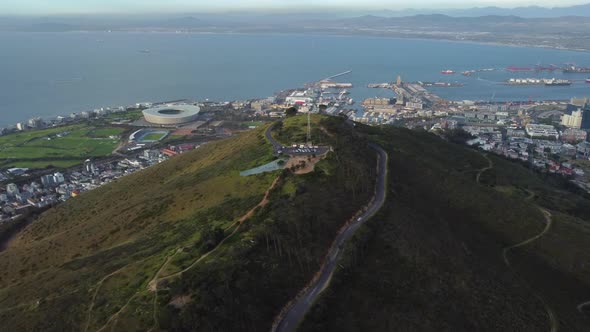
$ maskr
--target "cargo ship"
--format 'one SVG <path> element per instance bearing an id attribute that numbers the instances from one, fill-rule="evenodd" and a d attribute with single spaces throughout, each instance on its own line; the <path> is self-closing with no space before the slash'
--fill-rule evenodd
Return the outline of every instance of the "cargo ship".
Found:
<path id="1" fill-rule="evenodd" d="M 507 69 L 505 70 L 512 72 L 518 72 L 533 71 L 533 69 L 529 67 L 522 67 L 510 66 L 505 68 Z"/>
<path id="2" fill-rule="evenodd" d="M 463 87 L 464 85 L 463 83 L 453 82 L 454 83 L 448 82 L 426 82 L 418 81 L 417 84 L 424 87 Z"/>
<path id="3" fill-rule="evenodd" d="M 548 66 L 536 65 L 534 69 L 536 70 L 534 71 L 548 71 L 550 72 L 558 70 L 560 68 L 557 66 L 552 64 Z"/>
<path id="4" fill-rule="evenodd" d="M 568 80 L 558 79 L 554 79 L 546 81 L 545 82 L 545 86 L 569 86 L 573 83 L 572 82 Z"/>
<path id="5" fill-rule="evenodd" d="M 511 85 L 523 86 L 528 85 L 534 85 L 557 86 L 568 86 L 572 84 L 572 82 L 568 80 L 558 79 L 552 78 L 554 79 L 549 79 L 543 78 L 545 79 L 533 78 L 512 78 L 504 82 L 506 83 L 504 84 Z"/>
<path id="6" fill-rule="evenodd" d="M 454 74 L 456 73 L 452 70 L 444 70 L 440 72 L 442 73 L 441 74 L 449 75 Z"/>
<path id="7" fill-rule="evenodd" d="M 548 79 L 527 78 L 512 78 L 508 80 L 505 83 L 509 85 L 542 85 L 549 81 Z"/>

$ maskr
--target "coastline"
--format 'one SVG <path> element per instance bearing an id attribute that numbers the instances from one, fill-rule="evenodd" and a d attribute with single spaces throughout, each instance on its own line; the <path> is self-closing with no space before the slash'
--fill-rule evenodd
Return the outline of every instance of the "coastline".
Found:
<path id="1" fill-rule="evenodd" d="M 107 35 L 131 36 L 135 35 L 154 36 L 161 35 L 163 40 L 175 40 L 181 43 L 192 43 L 190 36 L 213 36 L 209 39 L 217 38 L 214 36 L 235 36 L 235 38 L 227 38 L 231 41 L 242 36 L 258 37 L 271 36 L 278 39 L 292 37 L 301 37 L 306 39 L 323 37 L 340 39 L 339 44 L 350 45 L 354 46 L 354 42 L 363 40 L 420 41 L 427 43 L 436 43 L 430 46 L 445 45 L 480 45 L 490 47 L 507 47 L 537 51 L 544 49 L 548 51 L 563 52 L 564 56 L 554 53 L 566 63 L 569 57 L 577 58 L 578 62 L 584 62 L 580 55 L 574 53 L 586 55 L 590 50 L 569 49 L 539 45 L 535 46 L 523 44 L 512 44 L 508 43 L 450 39 L 446 38 L 427 38 L 394 36 L 382 34 L 340 32 L 312 31 L 306 34 L 298 31 L 267 31 L 261 32 L 239 31 L 192 31 L 178 32 L 167 30 L 131 30 L 125 29 L 112 31 L 94 30 L 78 30 L 55 32 L 13 31 L 15 32 L 0 31 L 0 35 L 18 34 L 15 39 L 23 39 L 27 36 L 37 34 L 38 39 L 53 36 L 58 39 L 63 35 L 88 35 L 83 39 L 91 40 L 95 38 L 104 41 Z M 50 104 L 44 108 L 43 113 L 23 116 L 15 120 L 4 119 L 0 120 L 0 127 L 9 127 L 18 122 L 23 122 L 33 117 L 39 117 L 47 119 L 90 110 L 101 107 L 114 107 L 124 105 L 131 105 L 139 101 L 169 100 L 177 98 L 187 98 L 197 100 L 206 100 L 210 98 L 202 98 L 185 88 L 186 93 L 175 95 L 142 96 L 138 94 L 124 94 L 122 98 L 114 99 L 105 98 L 95 103 L 91 103 L 86 98 L 83 106 L 73 109 L 74 105 L 65 105 L 60 103 Z M 265 92 L 249 94 L 245 97 L 228 94 L 226 98 L 220 99 L 219 94 L 224 91 L 223 84 L 214 90 L 219 92 L 217 96 L 212 95 L 210 90 L 204 97 L 211 96 L 210 101 L 228 101 L 244 99 L 257 99 L 272 95 L 277 89 L 265 85 Z M 75 72 L 72 77 L 78 80 L 74 83 L 84 84 L 92 87 L 92 77 L 85 73 Z M 483 100 L 482 96 L 461 96 L 455 97 L 443 96 L 447 99 L 456 101 L 465 99 L 474 100 Z M 149 43 L 130 50 L 127 54 L 134 56 L 140 50 L 150 47 Z M 538 57 L 528 57 L 529 62 L 552 54 L 547 53 Z M 151 54 L 140 54 L 141 57 L 159 56 L 156 51 Z M 586 94 L 586 90 L 572 93 L 568 98 L 572 96 Z M 447 65 L 441 63 L 441 67 L 432 71 L 437 73 Z M 567 99 L 562 94 L 557 97 L 550 97 L 550 99 Z M 186 79 L 184 86 L 192 86 L 193 82 Z M 360 88 L 360 96 L 365 98 L 367 93 Z M 176 38 L 165 38 L 171 35 L 181 35 Z M 505 48 L 503 53 L 510 54 L 510 50 Z M 364 80 L 360 79 L 357 83 L 364 85 Z M 509 97 L 501 100 L 510 101 L 513 99 Z M 12 116 L 9 112 L 9 108 L 6 108 L 6 114 Z M 487 50 L 480 47 L 479 51 L 487 52 Z M 59 88 L 65 91 L 71 87 Z M 4 112 L 4 108 L 0 106 L 0 112 Z M 349 66 L 348 59 L 344 66 Z M 426 76 L 426 80 L 433 79 Z M 299 84 L 295 83 L 291 85 L 297 86 Z M 496 67 L 504 68 L 504 65 Z M 54 76 L 46 79 L 54 79 Z M 587 65 L 585 62 L 580 65 Z M 396 65 L 392 61 L 392 66 Z"/>
<path id="2" fill-rule="evenodd" d="M 307 36 L 344 37 L 356 37 L 380 39 L 407 40 L 447 42 L 466 44 L 513 47 L 517 48 L 542 49 L 561 51 L 567 51 L 581 53 L 590 53 L 590 46 L 587 48 L 574 48 L 535 44 L 519 43 L 507 43 L 496 41 L 488 41 L 468 40 L 439 37 L 434 37 L 430 38 L 426 37 L 407 36 L 399 35 L 391 35 L 384 33 L 379 34 L 346 32 L 340 33 L 336 33 L 332 31 L 302 31 L 298 32 L 288 31 L 283 32 L 279 31 L 233 31 L 229 30 L 225 31 L 183 31 L 161 30 L 80 30 L 56 31 L 28 31 L 17 30 L 13 31 L 0 31 L 0 33 L 42 34 L 86 34 L 90 33 L 119 34 L 160 34 L 183 35 L 234 35 L 238 36 L 242 35 L 247 36 Z"/>

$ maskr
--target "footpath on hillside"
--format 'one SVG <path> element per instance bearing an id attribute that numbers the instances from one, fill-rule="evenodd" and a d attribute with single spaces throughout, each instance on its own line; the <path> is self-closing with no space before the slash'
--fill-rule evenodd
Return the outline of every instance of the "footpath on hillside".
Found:
<path id="1" fill-rule="evenodd" d="M 544 235 L 548 233 L 552 225 L 552 215 L 549 211 L 538 206 L 536 206 L 543 214 L 545 218 L 545 228 L 540 233 L 533 236 L 532 237 L 521 242 L 504 248 L 502 252 L 503 258 L 505 265 L 520 277 L 534 295 L 543 305 L 548 316 L 550 325 L 550 332 L 557 332 L 559 325 L 558 320 L 555 313 L 540 294 L 533 289 L 519 274 L 512 266 L 508 256 L 511 251 L 517 248 L 523 247 L 532 243 L 543 237 Z M 476 182 L 480 185 L 480 178 L 483 173 L 493 168 L 494 164 L 487 154 L 481 154 L 488 162 L 488 166 L 480 169 L 476 176 Z M 534 197 L 534 193 L 531 193 L 525 200 L 529 200 Z"/>

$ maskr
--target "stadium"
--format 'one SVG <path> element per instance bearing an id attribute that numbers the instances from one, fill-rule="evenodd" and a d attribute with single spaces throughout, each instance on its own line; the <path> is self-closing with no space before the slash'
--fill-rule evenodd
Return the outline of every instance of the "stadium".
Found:
<path id="1" fill-rule="evenodd" d="M 198 106 L 186 104 L 180 105 L 165 105 L 144 110 L 143 114 L 146 121 L 153 124 L 164 125 L 173 125 L 186 123 L 188 122 L 195 121 L 199 113 L 200 109 Z"/>

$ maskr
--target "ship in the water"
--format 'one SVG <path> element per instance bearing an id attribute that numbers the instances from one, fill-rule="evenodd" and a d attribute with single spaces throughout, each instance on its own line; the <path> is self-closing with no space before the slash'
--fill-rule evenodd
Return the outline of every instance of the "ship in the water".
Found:
<path id="1" fill-rule="evenodd" d="M 545 81 L 545 86 L 569 86 L 573 83 L 571 81 L 562 79 L 550 79 L 552 80 Z"/>
<path id="2" fill-rule="evenodd" d="M 564 73 L 590 73 L 590 67 L 579 67 L 575 65 L 567 65 L 563 70 Z"/>
<path id="3" fill-rule="evenodd" d="M 442 73 L 441 74 L 449 75 L 454 74 L 456 73 L 452 70 L 444 70 L 440 72 Z"/>
<path id="4" fill-rule="evenodd" d="M 539 85 L 552 86 L 568 86 L 572 84 L 572 81 L 568 80 L 551 78 L 553 79 L 545 78 L 512 78 L 504 82 L 505 84 L 515 86 Z"/>
<path id="5" fill-rule="evenodd" d="M 533 71 L 533 69 L 529 67 L 524 67 L 510 66 L 505 68 L 507 69 L 505 70 L 512 72 L 522 72 Z"/>
<path id="6" fill-rule="evenodd" d="M 544 66 L 539 64 L 535 66 L 534 70 L 537 71 L 546 71 L 551 72 L 555 71 L 559 69 L 559 67 L 553 64 L 552 64 L 548 66 Z"/>
<path id="7" fill-rule="evenodd" d="M 590 84 L 590 78 L 589 78 L 585 80 L 585 82 Z"/>

